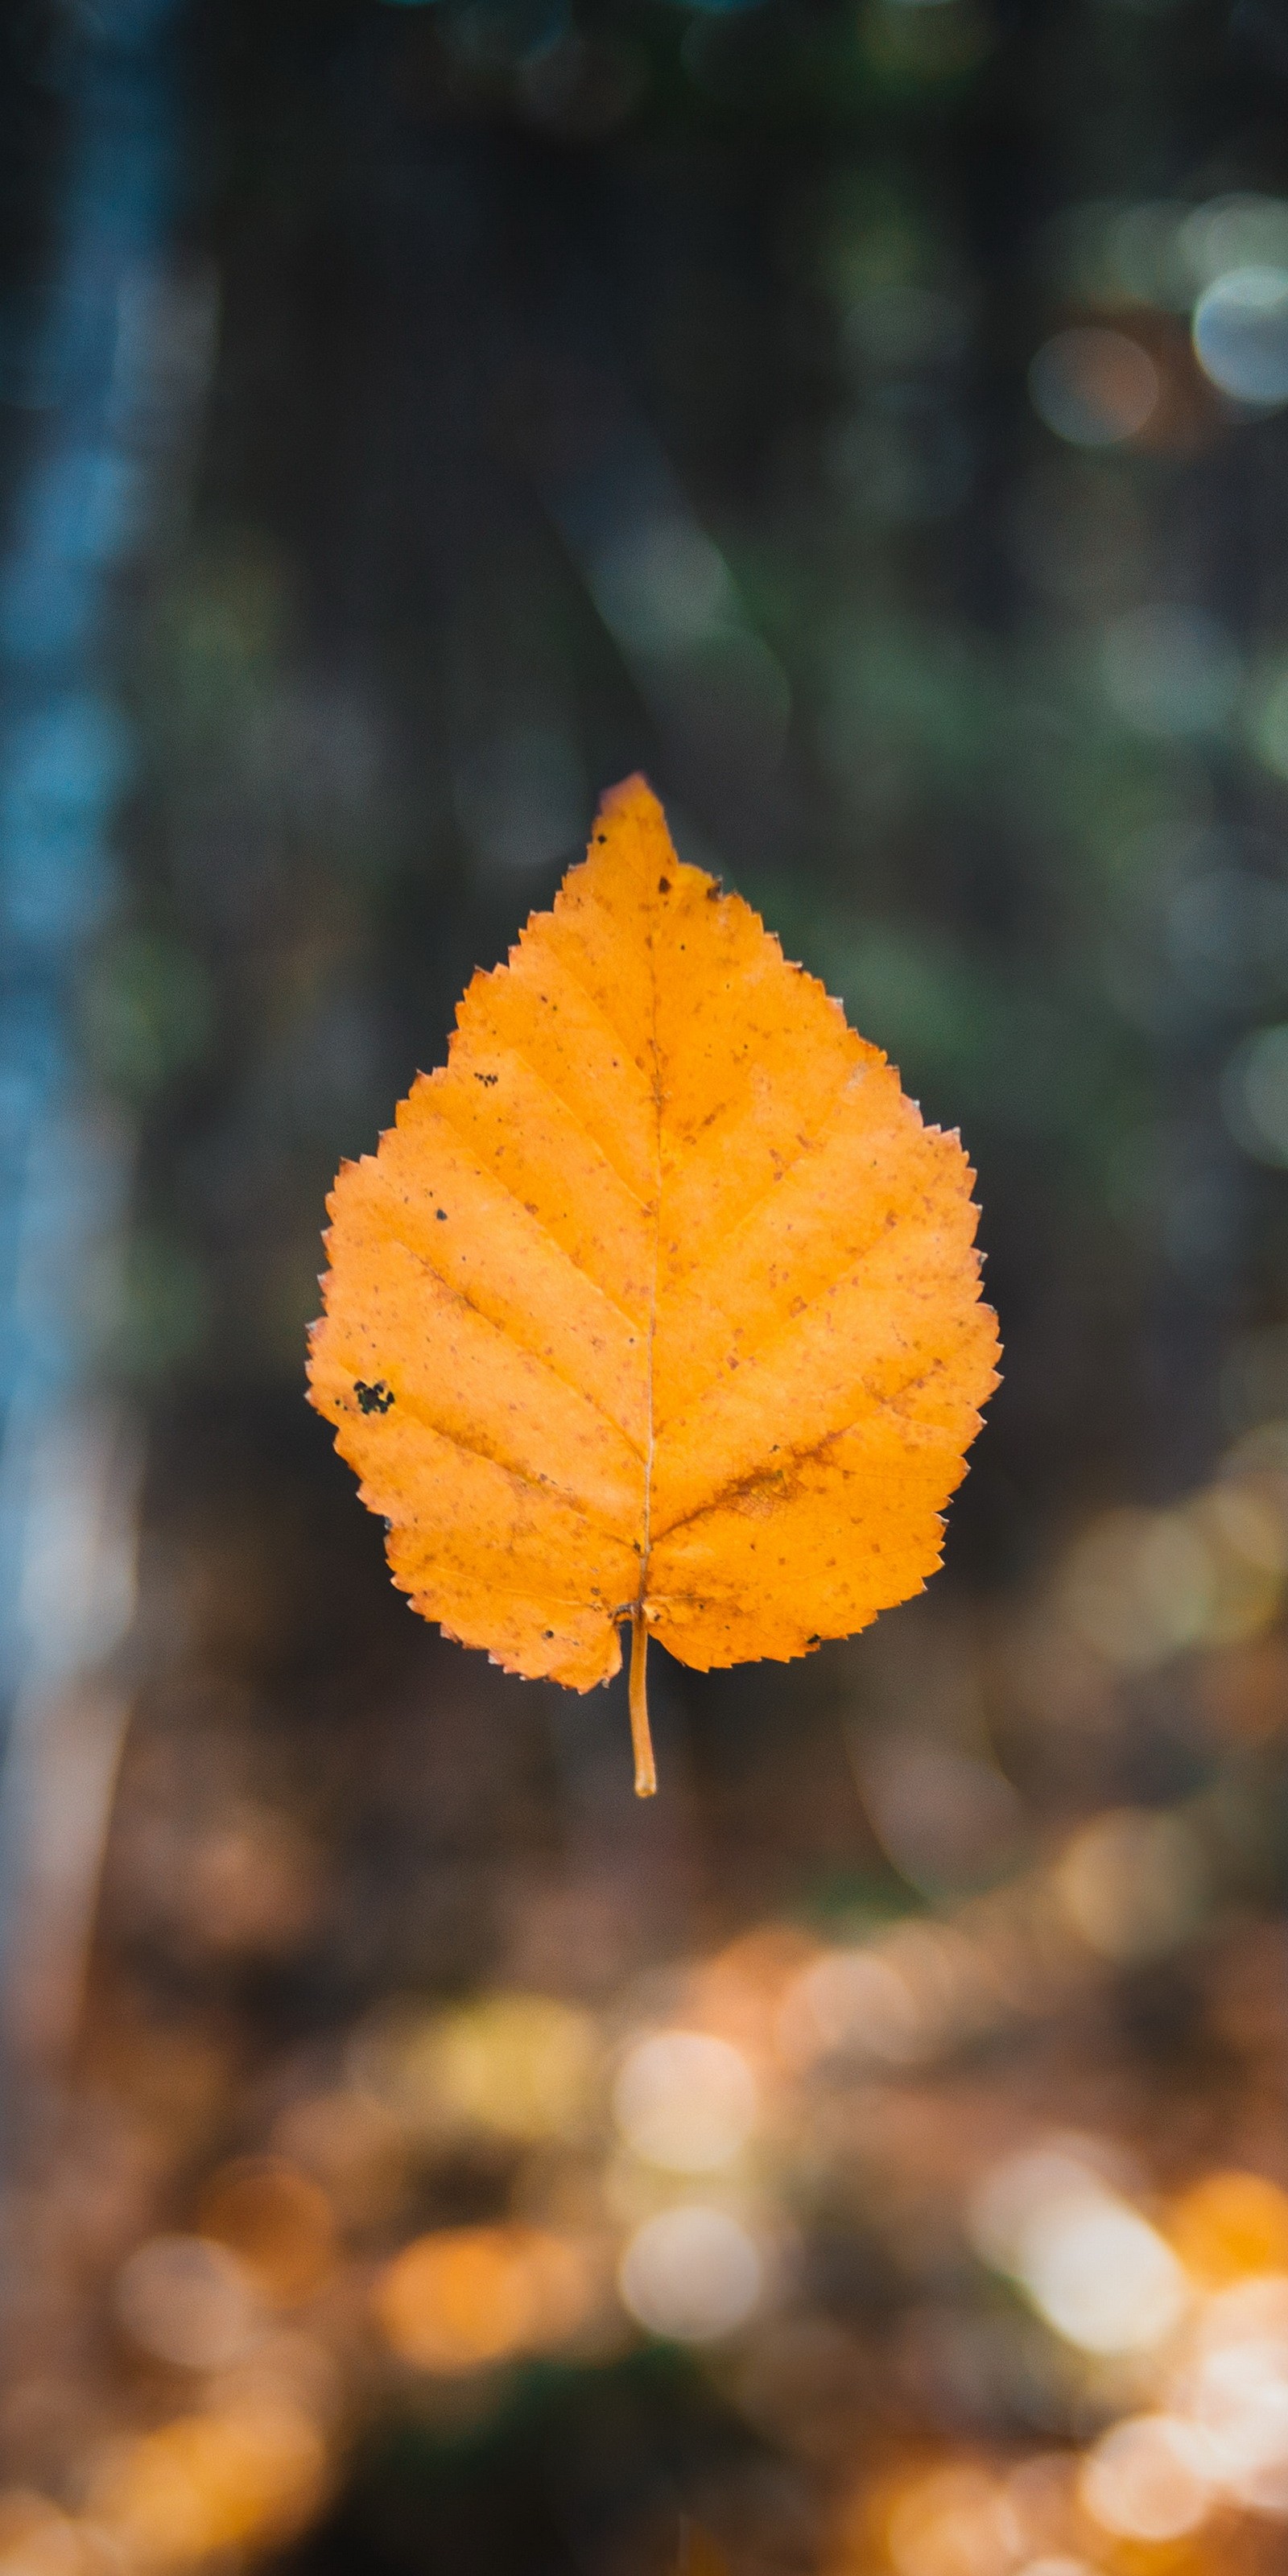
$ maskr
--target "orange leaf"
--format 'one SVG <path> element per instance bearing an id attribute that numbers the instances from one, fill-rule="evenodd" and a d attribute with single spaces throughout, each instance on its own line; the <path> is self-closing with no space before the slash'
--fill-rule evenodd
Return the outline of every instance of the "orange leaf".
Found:
<path id="1" fill-rule="evenodd" d="M 857 1036 L 818 982 L 790 963 L 749 906 L 676 857 L 658 801 L 638 777 L 606 797 L 585 863 L 570 871 L 549 914 L 533 914 L 507 964 L 470 982 L 444 1069 L 418 1077 L 375 1155 L 342 1167 L 331 1199 L 326 1314 L 311 1336 L 311 1400 L 332 1422 L 368 1507 L 387 1518 L 391 1573 L 421 1613 L 512 1671 L 586 1690 L 620 1669 L 619 1623 L 633 1623 L 632 1714 L 640 1791 L 654 1786 L 643 1688 L 647 1633 L 699 1669 L 804 1653 L 918 1591 L 941 1559 L 941 1508 L 960 1480 L 998 1356 L 993 1314 L 980 1304 L 971 1172 L 957 1137 L 925 1126 L 881 1052 Z"/>

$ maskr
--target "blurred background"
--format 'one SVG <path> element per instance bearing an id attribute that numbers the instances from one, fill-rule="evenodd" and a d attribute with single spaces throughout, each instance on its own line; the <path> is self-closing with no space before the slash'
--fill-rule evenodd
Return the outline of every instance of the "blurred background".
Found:
<path id="1" fill-rule="evenodd" d="M 1271 2576 L 1288 2562 L 1288 1957 L 1284 1936 L 1288 1507 L 1288 18 L 1266 0 L 10 0 L 0 71 L 0 2576 L 349 2576 Z M 328 1183 L 443 1052 L 455 1001 L 579 853 L 598 794 L 639 765 L 663 794 L 680 848 L 746 893 L 974 1158 L 1006 1369 L 927 1595 L 800 1665 L 654 1674 L 661 1796 L 634 1801 L 623 1685 L 585 1699 L 505 1677 L 413 1619 L 302 1383 Z"/>

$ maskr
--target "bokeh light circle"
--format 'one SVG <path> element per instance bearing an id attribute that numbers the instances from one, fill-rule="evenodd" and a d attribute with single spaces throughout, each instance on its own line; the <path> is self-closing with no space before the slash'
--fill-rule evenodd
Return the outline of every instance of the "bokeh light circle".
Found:
<path id="1" fill-rule="evenodd" d="M 1059 2555 L 1030 2560 L 1018 2572 L 1018 2576 L 1098 2576 L 1098 2572 L 1085 2559 Z"/>
<path id="2" fill-rule="evenodd" d="M 1209 2512 L 1213 2482 L 1208 2450 L 1198 2429 L 1181 2418 L 1159 2414 L 1130 2418 L 1113 2425 L 1089 2455 L 1081 2481 L 1081 2499 L 1087 2511 L 1107 2531 L 1127 2539 L 1153 2543 L 1176 2540 L 1197 2528 Z"/>
<path id="3" fill-rule="evenodd" d="M 1106 692 L 1120 717 L 1137 731 L 1162 740 L 1219 733 L 1233 710 L 1240 683 L 1240 661 L 1232 640 L 1220 622 L 1203 609 L 1163 601 L 1132 609 L 1109 626 L 1101 650 L 1102 677 Z"/>
<path id="4" fill-rule="evenodd" d="M 1271 1166 L 1288 1167 L 1288 1024 L 1280 1024 L 1255 1031 L 1233 1054 L 1222 1075 L 1221 1096 L 1227 1122 L 1238 1143 L 1254 1158 Z"/>
<path id="5" fill-rule="evenodd" d="M 1233 399 L 1262 408 L 1276 408 L 1288 400 L 1288 269 L 1259 265 L 1236 268 L 1216 278 L 1200 298 L 1194 312 L 1193 339 L 1197 359 L 1212 383 Z"/>
<path id="6" fill-rule="evenodd" d="M 1105 2356 L 1147 2351 L 1174 2330 L 1185 2311 L 1189 2289 L 1175 2254 L 1149 2222 L 1065 2145 L 1057 2143 L 1004 2160 L 985 2175 L 974 2196 L 969 2218 L 973 2242 L 985 2261 L 1019 2281 L 1044 2319 L 1064 2340 L 1083 2351 Z"/>
<path id="7" fill-rule="evenodd" d="M 642 2041 L 624 2059 L 614 2091 L 614 2110 L 620 2129 L 637 2154 L 664 2169 L 683 2172 L 712 2171 L 729 2162 L 743 2146 L 756 2119 L 756 2089 L 745 2059 L 730 2044 L 714 2036 L 690 2031 L 665 2031 Z"/>
<path id="8" fill-rule="evenodd" d="M 236 2359 L 252 2339 L 257 2319 L 254 2289 L 246 2268 L 227 2247 L 197 2235 L 174 2235 L 153 2237 L 135 2250 L 118 2275 L 115 2298 L 117 2316 L 135 2344 L 157 2359 L 178 2367 L 201 2370 L 220 2367 Z"/>
<path id="9" fill-rule="evenodd" d="M 1130 334 L 1101 326 L 1073 326 L 1054 335 L 1039 348 L 1029 368 L 1029 392 L 1035 409 L 1048 428 L 1069 444 L 1090 448 L 1111 447 L 1135 436 L 1146 427 L 1156 407 L 1160 390 L 1158 373 L 1150 356 Z"/>
<path id="10" fill-rule="evenodd" d="M 688 2204 L 660 2212 L 637 2230 L 625 2250 L 618 2277 L 623 2302 L 635 2319 L 661 2337 L 696 2344 L 717 2340 L 744 2324 L 757 2304 L 763 2287 L 763 2266 L 759 2252 L 744 2227 L 726 2211 Z"/>
<path id="11" fill-rule="evenodd" d="M 511 2224 L 441 2228 L 416 2239 L 395 2256 L 376 2283 L 373 2305 L 377 2322 L 390 2349 L 416 2370 L 452 2376 L 497 2363 L 519 2352 L 554 2347 L 581 2324 L 596 2296 L 594 2269 L 578 2246 L 544 2230 Z"/>

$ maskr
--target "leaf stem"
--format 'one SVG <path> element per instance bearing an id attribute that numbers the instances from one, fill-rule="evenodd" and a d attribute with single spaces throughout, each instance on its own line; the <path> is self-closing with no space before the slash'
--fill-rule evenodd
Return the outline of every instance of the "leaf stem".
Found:
<path id="1" fill-rule="evenodd" d="M 637 1608 L 632 1618 L 632 1645 L 629 1690 L 630 1719 L 635 1762 L 635 1792 L 641 1798 L 655 1795 L 657 1782 L 647 1703 L 646 1672 L 648 1637 L 643 1611 Z"/>

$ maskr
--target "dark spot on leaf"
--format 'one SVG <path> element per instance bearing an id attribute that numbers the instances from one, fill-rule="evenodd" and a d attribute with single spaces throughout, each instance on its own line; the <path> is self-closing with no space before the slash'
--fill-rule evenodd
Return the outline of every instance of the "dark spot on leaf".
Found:
<path id="1" fill-rule="evenodd" d="M 363 1415 L 386 1413 L 394 1404 L 394 1396 L 383 1380 L 371 1384 L 358 1379 L 354 1385 L 354 1392 Z"/>
<path id="2" fill-rule="evenodd" d="M 551 1640 L 553 1637 L 555 1632 L 551 1629 L 547 1629 L 544 1633 L 545 1640 Z"/>
<path id="3" fill-rule="evenodd" d="M 490 1087 L 496 1086 L 499 1077 L 494 1073 L 476 1072 L 474 1078 L 484 1085 Z"/>
<path id="4" fill-rule="evenodd" d="M 659 893 L 665 894 L 670 891 L 670 881 L 665 875 L 659 879 L 658 886 Z"/>
<path id="5" fill-rule="evenodd" d="M 436 1217 L 438 1221 L 446 1221 L 447 1211 L 439 1207 L 436 1211 Z"/>

